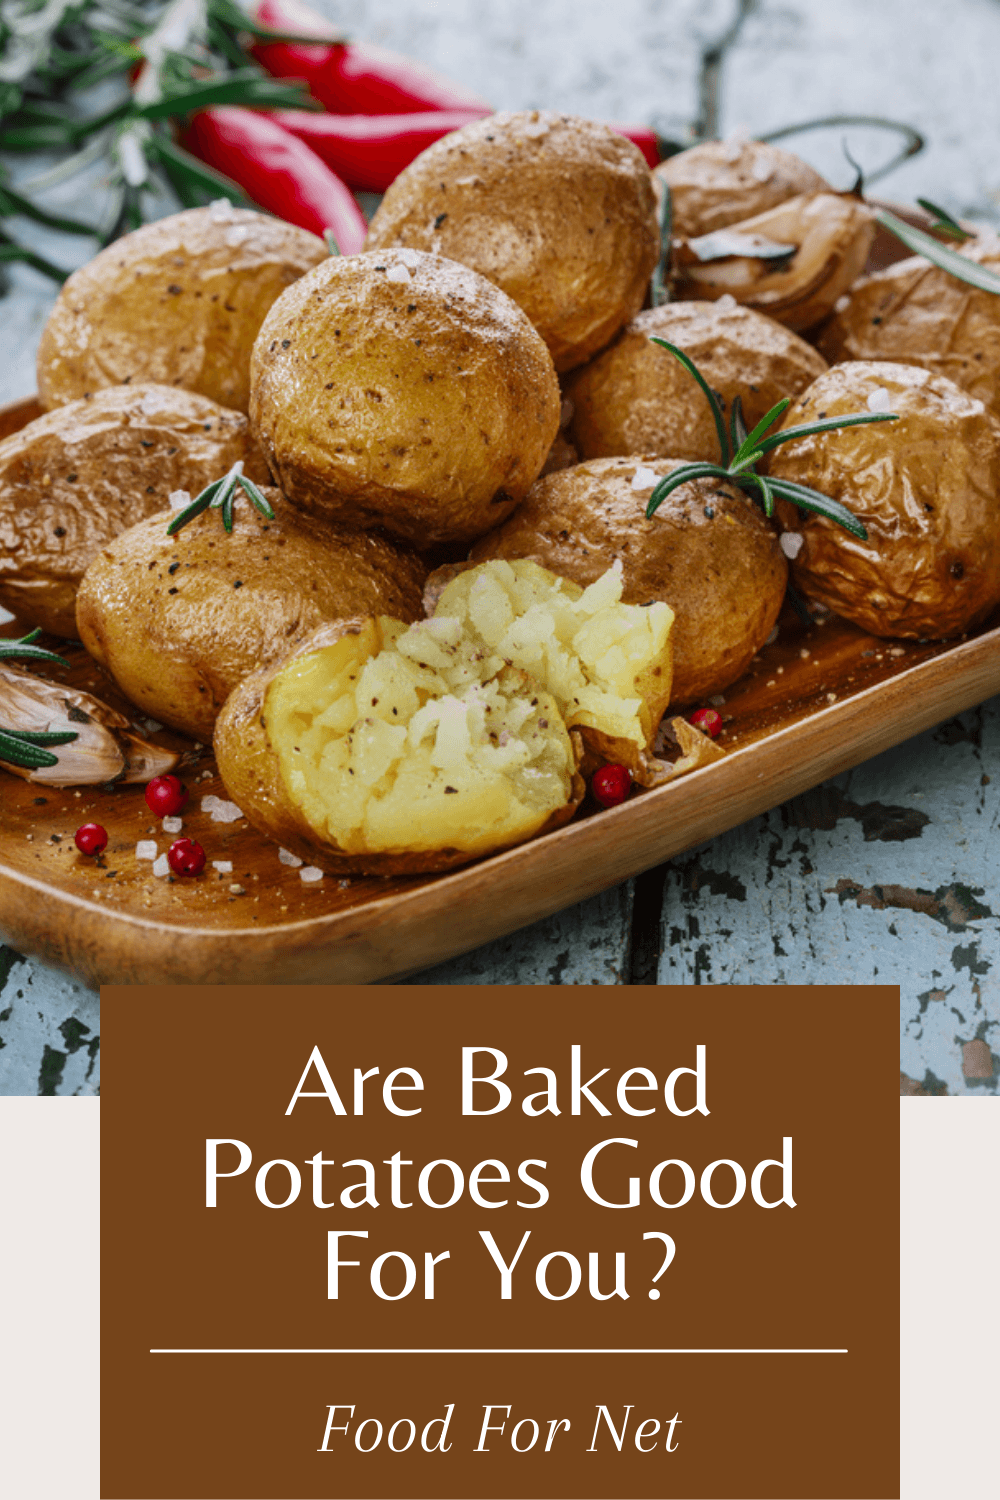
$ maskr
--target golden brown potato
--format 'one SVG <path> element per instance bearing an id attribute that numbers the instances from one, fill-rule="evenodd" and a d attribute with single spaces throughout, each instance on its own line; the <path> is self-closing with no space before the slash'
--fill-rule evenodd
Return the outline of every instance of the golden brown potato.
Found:
<path id="1" fill-rule="evenodd" d="M 248 679 L 229 699 L 218 721 L 214 747 L 227 792 L 255 825 L 300 852 L 320 849 L 327 867 L 387 874 L 443 869 L 520 842 L 571 817 L 584 792 L 576 767 L 584 754 L 583 739 L 629 753 L 643 770 L 669 680 L 670 610 L 662 603 L 645 610 L 620 604 L 621 580 L 613 571 L 585 591 L 528 563 L 493 562 L 460 575 L 444 590 L 435 616 L 408 628 L 386 617 L 346 622 L 320 630 L 283 663 Z"/>
<path id="2" fill-rule="evenodd" d="M 264 321 L 253 354 L 251 422 L 282 490 L 298 508 L 350 526 L 379 526 L 425 550 L 442 543 L 470 541 L 507 516 L 539 473 L 559 426 L 560 392 L 548 350 L 521 310 L 501 291 L 468 268 L 421 252 L 403 249 L 328 260 L 286 291 Z"/>
<path id="3" fill-rule="evenodd" d="M 391 185 L 370 226 L 367 248 L 410 247 L 433 252 L 468 265 L 499 286 L 521 306 L 547 343 L 558 371 L 574 368 L 603 346 L 641 306 L 659 254 L 659 237 L 650 171 L 639 149 L 604 125 L 558 112 L 532 112 L 495 114 L 444 137 L 419 156 Z"/>
<path id="4" fill-rule="evenodd" d="M 472 558 L 531 558 L 559 575 L 588 586 L 615 562 L 623 567 L 623 597 L 626 602 L 666 601 L 674 611 L 672 700 L 681 703 L 700 701 L 720 692 L 741 675 L 769 635 L 780 611 L 787 579 L 787 565 L 774 530 L 754 504 L 733 487 L 713 480 L 690 481 L 673 492 L 650 521 L 644 515 L 655 479 L 675 470 L 677 463 L 660 458 L 600 458 L 540 479 L 511 519 L 472 548 Z"/>
<path id="5" fill-rule="evenodd" d="M 832 364 L 850 360 L 882 360 L 917 365 L 950 379 L 1000 415 L 1000 297 L 972 287 L 920 257 L 910 257 L 855 283 L 839 302 L 834 315 L 819 336 L 819 348 Z M 1000 269 L 1000 238 L 989 235 L 961 249 L 960 253 L 995 270 Z"/>
<path id="6" fill-rule="evenodd" d="M 681 297 L 700 299 L 732 295 L 743 304 L 765 313 L 795 331 L 808 330 L 824 319 L 864 269 L 876 233 L 871 208 L 853 195 L 828 192 L 801 195 L 720 232 L 717 240 L 696 242 L 674 241 L 674 262 L 678 269 L 678 290 Z M 796 247 L 790 259 L 777 263 L 738 249 L 747 239 L 759 236 L 777 245 Z M 714 254 L 727 250 L 723 258 L 700 260 L 710 247 Z"/>
<path id="7" fill-rule="evenodd" d="M 826 181 L 798 156 L 776 145 L 733 137 L 727 140 L 707 142 L 671 156 L 656 167 L 652 176 L 670 186 L 672 197 L 672 234 L 686 237 L 698 236 L 738 223 L 799 194 L 831 191 Z"/>
<path id="8" fill-rule="evenodd" d="M 608 348 L 574 376 L 566 389 L 575 407 L 570 432 L 583 458 L 635 454 L 657 454 L 680 459 L 720 461 L 719 444 L 710 408 L 698 384 L 673 355 L 649 341 L 654 335 L 676 345 L 691 357 L 728 411 L 735 396 L 740 396 L 745 422 L 750 429 L 784 396 L 798 396 L 826 367 L 825 361 L 806 342 L 775 321 L 726 299 L 720 301 L 671 303 L 639 313 Z"/>
<path id="9" fill-rule="evenodd" d="M 268 522 L 245 500 L 237 500 L 233 533 L 227 535 L 216 512 L 203 513 L 171 538 L 165 532 L 171 515 L 161 514 L 137 525 L 106 547 L 89 567 L 78 593 L 78 631 L 89 652 L 112 676 L 129 699 L 158 720 L 207 743 L 221 705 L 235 686 L 253 670 L 286 655 L 293 645 L 323 622 L 384 609 L 407 621 L 420 615 L 423 569 L 415 557 L 377 536 L 314 528 L 295 515 L 275 490 L 265 490 L 277 514 Z"/>
<path id="10" fill-rule="evenodd" d="M 69 278 L 60 293 L 42 335 L 37 362 L 38 389 L 43 405 L 51 409 L 111 385 L 148 382 L 182 387 L 245 413 L 249 397 L 249 364 L 252 345 L 265 314 L 286 287 L 329 254 L 321 240 L 307 231 L 259 212 L 233 208 L 224 201 L 210 207 L 188 210 L 146 225 L 109 246 Z"/>
<path id="11" fill-rule="evenodd" d="M 76 636 L 75 597 L 83 572 L 103 546 L 138 521 L 167 508 L 170 494 L 183 489 L 194 495 L 241 459 L 250 478 L 267 484 L 269 472 L 250 435 L 246 416 L 196 395 L 163 385 L 113 387 L 46 413 L 0 443 L 0 602 L 25 622 L 62 636 Z"/>
<path id="12" fill-rule="evenodd" d="M 897 412 L 900 420 L 812 435 L 776 448 L 770 463 L 773 476 L 808 485 L 843 502 L 867 528 L 868 540 L 862 542 L 831 521 L 788 508 L 782 512 L 789 529 L 803 537 L 792 571 L 796 587 L 876 635 L 939 639 L 957 635 L 983 620 L 1000 600 L 1000 424 L 981 404 L 950 381 L 914 366 L 884 362 L 852 362 L 830 367 L 788 412 L 785 425 L 868 410 Z"/>

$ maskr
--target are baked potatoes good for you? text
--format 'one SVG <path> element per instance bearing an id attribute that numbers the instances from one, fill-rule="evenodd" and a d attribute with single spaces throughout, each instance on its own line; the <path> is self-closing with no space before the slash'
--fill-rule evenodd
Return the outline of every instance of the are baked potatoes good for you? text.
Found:
<path id="1" fill-rule="evenodd" d="M 854 283 L 817 339 L 820 350 L 832 363 L 853 360 L 884 360 L 917 365 L 950 379 L 1000 416 L 1000 296 L 971 286 L 920 256 L 912 256 Z M 995 271 L 1000 270 L 1000 237 L 986 233 L 982 238 L 956 248 L 964 256 Z"/>
<path id="2" fill-rule="evenodd" d="M 188 210 L 148 224 L 108 246 L 66 281 L 43 331 L 37 358 L 38 389 L 43 406 L 52 408 L 89 395 L 107 386 L 138 382 L 179 386 L 245 413 L 249 401 L 249 353 L 267 310 L 290 284 L 329 254 L 320 238 L 302 229 L 259 212 L 235 208 L 223 200 L 208 207 Z"/>
<path id="3" fill-rule="evenodd" d="M 75 599 L 81 577 L 100 549 L 137 522 L 168 507 L 170 494 L 181 489 L 195 493 L 240 460 L 250 478 L 267 483 L 267 467 L 252 441 L 246 417 L 201 396 L 167 386 L 138 384 L 108 388 L 50 411 L 0 443 L 0 602 L 21 620 L 61 636 L 76 636 Z"/>
<path id="4" fill-rule="evenodd" d="M 569 819 L 584 794 L 579 765 L 585 737 L 613 745 L 642 766 L 669 688 L 671 610 L 661 603 L 645 609 L 620 605 L 621 580 L 613 571 L 585 592 L 530 564 L 493 563 L 460 575 L 442 594 L 434 617 L 410 627 L 384 617 L 325 626 L 283 663 L 249 677 L 230 698 L 218 720 L 214 749 L 226 788 L 254 824 L 293 850 L 322 852 L 325 865 L 339 871 L 393 874 L 445 869 L 516 843 Z"/>
<path id="5" fill-rule="evenodd" d="M 985 619 L 1000 599 L 1000 424 L 981 404 L 949 380 L 915 366 L 885 362 L 850 362 L 830 367 L 789 410 L 784 426 L 866 410 L 898 413 L 898 422 L 819 433 L 791 441 L 775 450 L 768 469 L 773 477 L 807 485 L 846 504 L 867 531 L 867 540 L 859 539 L 822 517 L 794 511 L 781 502 L 782 518 L 803 539 L 793 565 L 793 582 L 802 592 L 876 635 L 936 639 L 955 637 Z"/>
<path id="6" fill-rule="evenodd" d="M 705 142 L 671 156 L 653 169 L 654 185 L 666 183 L 672 194 L 672 232 L 678 236 L 697 237 L 738 223 L 802 193 L 830 192 L 829 184 L 797 155 L 779 146 L 734 135 L 724 140 Z"/>
<path id="7" fill-rule="evenodd" d="M 252 367 L 251 421 L 273 473 L 289 501 L 302 510 L 351 527 L 379 527 L 424 549 L 448 542 L 469 542 L 506 518 L 539 473 L 558 430 L 561 404 L 557 378 L 544 343 L 516 304 L 481 275 L 442 257 L 407 249 L 328 259 L 291 287 L 270 310 L 255 344 Z"/>
<path id="8" fill-rule="evenodd" d="M 656 457 L 595 459 L 540 479 L 511 519 L 477 543 L 471 554 L 473 560 L 528 558 L 581 585 L 590 585 L 614 564 L 621 564 L 624 601 L 639 604 L 664 599 L 674 611 L 672 701 L 679 703 L 702 701 L 724 690 L 743 673 L 772 630 L 782 607 L 788 571 L 776 532 L 753 502 L 733 486 L 714 479 L 689 481 L 671 493 L 651 520 L 644 513 L 656 480 L 678 468 L 677 462 Z"/>
<path id="9" fill-rule="evenodd" d="M 782 397 L 799 395 L 826 367 L 826 362 L 808 343 L 777 322 L 726 297 L 718 301 L 670 303 L 638 313 L 610 346 L 571 378 L 566 388 L 574 408 L 570 434 L 584 459 L 627 454 L 656 454 L 677 459 L 718 461 L 719 445 L 712 413 L 697 383 L 669 352 L 649 341 L 654 335 L 679 347 L 693 360 L 718 396 L 727 419 L 735 396 L 740 396 L 744 422 L 751 430 Z"/>
<path id="10" fill-rule="evenodd" d="M 514 298 L 544 339 L 560 372 L 577 366 L 606 344 L 642 305 L 659 253 L 659 234 L 650 171 L 639 149 L 603 124 L 556 112 L 498 113 L 447 135 L 419 156 L 391 185 L 370 226 L 366 248 L 408 247 L 432 252 L 470 266 Z"/>
<path id="11" fill-rule="evenodd" d="M 386 612 L 405 622 L 420 617 L 424 569 L 414 554 L 380 536 L 312 525 L 285 505 L 276 490 L 265 489 L 276 517 L 267 520 L 245 501 L 236 504 L 233 533 L 227 535 L 214 511 L 197 516 L 173 537 L 166 534 L 171 514 L 160 514 L 130 529 L 101 551 L 84 576 L 77 602 L 78 632 L 91 655 L 110 673 L 126 696 L 149 715 L 204 742 L 210 742 L 216 718 L 229 693 L 252 671 L 287 655 L 297 642 L 326 620 Z"/>

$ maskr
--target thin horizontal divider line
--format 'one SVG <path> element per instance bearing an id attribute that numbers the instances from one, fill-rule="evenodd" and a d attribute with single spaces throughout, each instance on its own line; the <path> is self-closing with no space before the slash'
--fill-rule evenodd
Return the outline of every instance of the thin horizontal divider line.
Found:
<path id="1" fill-rule="evenodd" d="M 372 1348 L 156 1348 L 148 1350 L 150 1354 L 389 1354 L 421 1354 L 425 1355 L 458 1354 L 470 1355 L 485 1354 L 574 1354 L 758 1354 L 848 1354 L 847 1348 L 612 1348 L 605 1347 L 583 1348 Z"/>

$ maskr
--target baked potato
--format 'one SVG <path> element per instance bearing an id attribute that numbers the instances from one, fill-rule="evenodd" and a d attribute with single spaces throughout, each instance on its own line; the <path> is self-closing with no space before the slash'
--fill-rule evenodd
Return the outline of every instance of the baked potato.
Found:
<path id="1" fill-rule="evenodd" d="M 982 621 L 1000 601 L 1000 424 L 981 403 L 947 379 L 916 366 L 886 362 L 849 362 L 829 368 L 787 413 L 785 426 L 866 410 L 896 412 L 900 420 L 815 434 L 789 442 L 774 450 L 769 467 L 774 477 L 808 485 L 843 502 L 865 526 L 869 537 L 864 542 L 824 518 L 781 505 L 785 525 L 800 537 L 792 578 L 801 591 L 878 636 L 943 639 L 958 635 Z"/>
<path id="2" fill-rule="evenodd" d="M 558 430 L 561 400 L 555 371 L 544 343 L 515 303 L 478 273 L 434 255 L 403 249 L 328 260 L 293 285 L 274 305 L 264 322 L 252 354 L 251 421 L 277 481 L 290 501 L 302 510 L 353 527 L 377 526 L 426 550 L 447 542 L 467 543 L 506 517 L 539 473 Z"/>
<path id="3" fill-rule="evenodd" d="M 498 113 L 449 134 L 420 155 L 392 184 L 370 225 L 366 248 L 407 247 L 429 251 L 472 267 L 513 297 L 542 335 L 560 372 L 576 367 L 605 345 L 642 305 L 659 253 L 659 235 L 650 171 L 639 149 L 603 124 L 556 112 Z"/>
<path id="4" fill-rule="evenodd" d="M 75 594 L 85 569 L 104 546 L 133 524 L 168 507 L 170 493 L 182 490 L 195 494 L 241 459 L 251 480 L 268 483 L 267 468 L 250 436 L 247 418 L 206 398 L 167 386 L 131 385 L 100 390 L 90 399 L 71 402 L 39 417 L 0 444 L 0 602 L 24 621 L 61 636 L 76 636 Z"/>
<path id="5" fill-rule="evenodd" d="M 420 616 L 424 570 L 414 555 L 378 536 L 310 526 L 283 504 L 277 490 L 264 490 L 277 514 L 269 521 L 244 502 L 236 506 L 233 533 L 226 534 L 215 512 L 202 513 L 172 537 L 166 535 L 170 514 L 155 516 L 130 529 L 104 548 L 86 572 L 77 599 L 78 630 L 87 650 L 111 675 L 128 698 L 151 716 L 204 742 L 210 741 L 217 714 L 231 691 L 250 671 L 286 655 L 294 644 L 325 621 L 386 609 L 405 622 Z"/>
<path id="6" fill-rule="evenodd" d="M 656 480 L 679 466 L 673 461 L 655 457 L 597 459 L 540 479 L 511 519 L 472 548 L 472 560 L 529 558 L 564 577 L 589 586 L 613 564 L 622 566 L 623 600 L 636 604 L 663 599 L 674 609 L 672 702 L 691 703 L 719 694 L 742 674 L 774 628 L 782 603 L 789 570 L 775 530 L 751 501 L 734 487 L 715 480 L 697 480 L 678 487 L 649 521 L 644 512 Z"/>
<path id="7" fill-rule="evenodd" d="M 609 348 L 573 376 L 566 389 L 574 407 L 570 433 L 583 458 L 636 454 L 656 454 L 679 459 L 720 461 L 718 438 L 711 411 L 698 384 L 669 352 L 649 342 L 654 335 L 676 345 L 692 358 L 728 412 L 735 397 L 739 395 L 747 428 L 752 428 L 782 397 L 799 395 L 827 366 L 810 345 L 776 321 L 726 298 L 715 302 L 674 302 L 638 313 Z"/>
<path id="8" fill-rule="evenodd" d="M 830 192 L 829 184 L 804 161 L 786 149 L 764 142 L 733 137 L 725 140 L 706 142 L 671 156 L 653 169 L 654 185 L 668 184 L 672 197 L 672 233 L 688 238 L 703 235 L 752 217 L 802 193 Z"/>
<path id="9" fill-rule="evenodd" d="M 673 254 L 679 296 L 700 299 L 731 295 L 744 304 L 770 316 L 795 331 L 808 330 L 827 317 L 839 299 L 864 270 L 876 231 L 871 209 L 854 195 L 820 192 L 794 197 L 764 212 L 698 240 L 673 240 Z M 772 247 L 789 246 L 790 257 L 779 261 L 754 255 L 754 242 L 761 238 Z"/>
<path id="10" fill-rule="evenodd" d="M 246 413 L 249 396 L 249 360 L 254 339 L 268 309 L 289 284 L 328 256 L 321 239 L 291 224 L 254 211 L 234 208 L 224 200 L 209 207 L 187 210 L 146 225 L 110 245 L 66 280 L 43 331 L 37 359 L 38 390 L 43 406 L 51 408 L 85 397 L 107 386 L 143 382 L 179 386 Z"/>
<path id="11" fill-rule="evenodd" d="M 1000 415 L 1000 297 L 968 285 L 918 255 L 898 262 L 855 283 L 837 305 L 834 315 L 819 335 L 818 346 L 829 362 L 883 360 L 916 365 L 948 378 Z M 1000 238 L 991 234 L 960 248 L 960 254 L 995 270 L 1000 268 Z"/>
<path id="12" fill-rule="evenodd" d="M 392 874 L 444 869 L 522 841 L 571 817 L 585 789 L 577 770 L 584 734 L 630 746 L 637 760 L 644 754 L 659 681 L 669 674 L 670 610 L 661 604 L 644 611 L 619 604 L 620 580 L 612 572 L 587 592 L 527 564 L 494 563 L 462 574 L 446 589 L 433 618 L 408 627 L 385 617 L 344 622 L 322 628 L 283 663 L 247 678 L 226 703 L 215 730 L 215 753 L 226 789 L 254 825 L 304 855 L 320 849 L 326 866 L 336 871 Z M 535 673 L 517 664 L 530 658 Z"/>

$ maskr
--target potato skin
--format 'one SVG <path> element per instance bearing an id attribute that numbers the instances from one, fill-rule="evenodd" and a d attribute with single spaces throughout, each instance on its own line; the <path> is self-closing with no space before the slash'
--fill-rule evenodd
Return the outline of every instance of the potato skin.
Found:
<path id="1" fill-rule="evenodd" d="M 653 170 L 654 180 L 668 184 L 672 195 L 672 233 L 677 236 L 695 237 L 726 227 L 762 212 L 798 194 L 831 191 L 824 179 L 796 154 L 767 142 L 730 140 L 706 142 L 669 157 Z"/>
<path id="2" fill-rule="evenodd" d="M 611 346 L 571 378 L 566 390 L 575 407 L 570 432 L 583 458 L 632 454 L 657 454 L 678 459 L 720 461 L 718 438 L 708 403 L 693 378 L 668 351 L 649 342 L 653 335 L 676 345 L 691 357 L 722 401 L 726 414 L 738 394 L 748 428 L 752 428 L 781 397 L 799 395 L 826 367 L 825 361 L 808 343 L 772 319 L 727 300 L 708 302 L 674 302 L 638 313 Z"/>
<path id="3" fill-rule="evenodd" d="M 537 476 L 558 430 L 561 398 L 548 350 L 523 313 L 506 295 L 473 271 L 433 255 L 403 250 L 329 259 L 290 288 L 270 310 L 255 345 L 252 366 L 251 423 L 285 495 L 300 509 L 354 527 L 378 526 L 424 550 L 445 542 L 469 542 L 509 514 Z"/>
<path id="4" fill-rule="evenodd" d="M 140 381 L 179 386 L 246 413 L 249 397 L 249 364 L 252 345 L 267 310 L 288 285 L 328 256 L 321 239 L 295 226 L 254 211 L 216 206 L 188 210 L 146 225 L 112 244 L 70 277 L 60 293 L 42 335 L 36 366 L 41 404 L 50 409 L 109 386 Z"/>
<path id="5" fill-rule="evenodd" d="M 639 149 L 602 124 L 552 111 L 495 114 L 442 138 L 405 169 L 390 187 L 370 226 L 366 248 L 406 246 L 431 251 L 471 267 L 503 289 L 522 307 L 550 349 L 557 371 L 572 369 L 600 349 L 641 306 L 659 253 L 659 237 L 651 175 Z"/>
<path id="6" fill-rule="evenodd" d="M 291 798 L 281 775 L 278 757 L 269 740 L 266 709 L 267 690 L 276 677 L 290 663 L 333 644 L 347 634 L 359 635 L 367 657 L 381 648 L 382 637 L 377 620 L 361 617 L 323 625 L 299 643 L 285 659 L 259 669 L 244 680 L 227 699 L 215 725 L 214 750 L 220 774 L 228 793 L 255 827 L 308 861 L 320 856 L 325 869 L 336 874 L 404 875 L 440 872 L 471 862 L 468 852 L 452 849 L 390 853 L 345 854 L 317 835 Z M 570 820 L 586 792 L 582 778 L 576 775 L 571 800 L 554 814 L 535 837 Z"/>
<path id="7" fill-rule="evenodd" d="M 167 386 L 137 385 L 113 387 L 46 413 L 0 443 L 0 602 L 23 621 L 64 637 L 76 636 L 75 596 L 83 572 L 102 548 L 134 523 L 165 509 L 172 491 L 185 490 L 194 495 L 241 459 L 249 476 L 261 484 L 269 482 L 268 470 L 251 437 L 246 417 L 206 398 Z"/>
<path id="8" fill-rule="evenodd" d="M 962 282 L 917 255 L 857 281 L 847 294 L 846 305 L 823 327 L 817 345 L 830 363 L 878 360 L 917 365 L 949 379 L 1000 416 L 1000 298 Z M 989 234 L 960 251 L 971 260 L 996 270 L 1000 268 L 1000 238 Z"/>
<path id="9" fill-rule="evenodd" d="M 675 489 L 650 521 L 644 514 L 652 487 L 634 491 L 631 481 L 640 466 L 663 476 L 679 466 L 672 460 L 650 457 L 595 459 L 540 479 L 511 519 L 472 548 L 472 560 L 530 558 L 559 575 L 587 586 L 619 560 L 623 567 L 623 602 L 642 604 L 661 599 L 674 608 L 672 700 L 683 704 L 718 694 L 741 675 L 769 635 L 782 606 L 788 569 L 776 533 L 756 507 L 732 485 L 699 479 Z"/>
<path id="10" fill-rule="evenodd" d="M 277 519 L 269 522 L 245 501 L 237 501 L 233 533 L 227 536 L 216 513 L 203 513 L 172 538 L 166 535 L 169 513 L 153 517 L 132 528 L 102 551 L 86 573 L 76 601 L 79 633 L 90 654 L 111 674 L 129 699 L 156 719 L 208 743 L 219 710 L 234 687 L 259 666 L 285 657 L 296 642 L 323 622 L 378 611 L 409 621 L 419 618 L 424 570 L 413 555 L 376 536 L 311 528 L 285 506 L 276 490 L 269 491 Z"/>
<path id="11" fill-rule="evenodd" d="M 868 409 L 868 397 L 879 388 L 886 391 L 900 420 L 810 436 L 774 449 L 770 469 L 773 476 L 805 484 L 843 501 L 866 526 L 868 541 L 858 540 L 831 521 L 787 509 L 788 524 L 805 539 L 792 569 L 796 587 L 875 635 L 895 637 L 945 639 L 959 634 L 983 620 L 1000 600 L 1000 424 L 981 404 L 948 380 L 915 366 L 885 362 L 850 362 L 830 367 L 788 412 L 785 425 Z"/>

